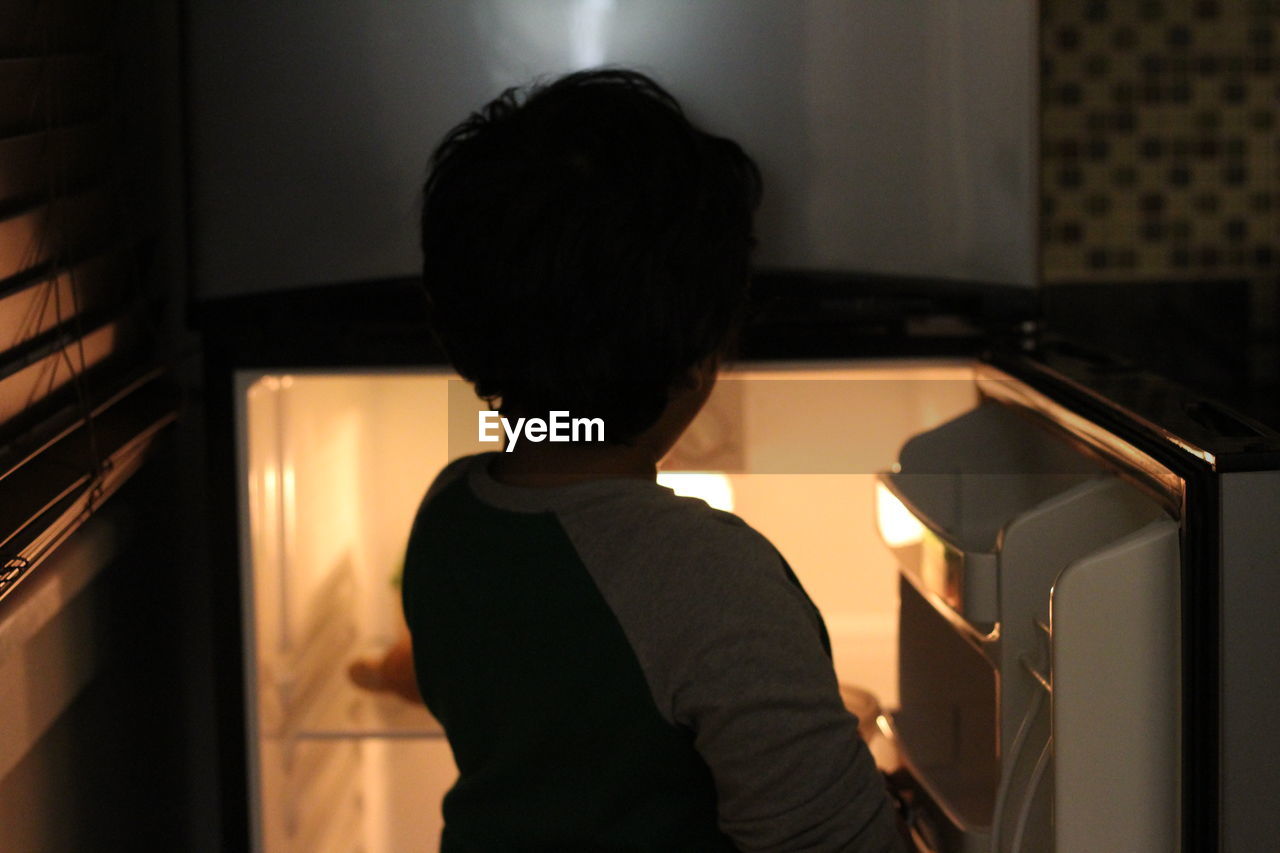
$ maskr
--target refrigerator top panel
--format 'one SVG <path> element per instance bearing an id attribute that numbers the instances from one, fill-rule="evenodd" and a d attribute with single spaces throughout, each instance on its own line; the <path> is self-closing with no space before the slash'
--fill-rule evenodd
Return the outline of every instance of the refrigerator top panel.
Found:
<path id="1" fill-rule="evenodd" d="M 765 273 L 755 276 L 747 321 L 739 338 L 737 359 L 739 363 L 892 358 L 973 358 L 994 347 L 1016 344 L 1024 337 L 1023 321 L 1034 313 L 1035 291 L 994 285 L 968 286 L 898 276 Z M 193 316 L 211 358 L 227 367 L 299 369 L 413 367 L 446 363 L 428 327 L 421 282 L 407 277 L 216 297 L 200 302 Z"/>
<path id="2" fill-rule="evenodd" d="M 201 297 L 412 275 L 418 268 L 416 210 L 430 152 L 446 131 L 507 87 L 598 65 L 630 66 L 648 73 L 678 96 L 695 122 L 740 141 L 761 166 L 767 190 L 758 218 L 761 268 L 869 273 L 1029 287 L 1035 283 L 1036 4 L 918 0 L 852 4 L 833 0 L 460 0 L 428 3 L 225 3 L 197 0 L 187 8 L 189 128 L 195 282 Z"/>
<path id="3" fill-rule="evenodd" d="M 1053 412 L 1047 414 L 1067 428 L 1098 441 L 1114 441 L 1117 437 L 1147 447 L 1150 454 L 1174 470 L 1197 470 L 1213 474 L 1280 469 L 1280 432 L 1211 398 L 1127 362 L 1076 347 L 1068 342 L 1049 340 L 1028 353 L 994 355 L 991 362 L 1017 381 L 988 383 L 992 395 L 1027 397 L 1018 387 L 1022 382 L 1045 391 L 1056 401 Z M 1032 408 L 1046 408 L 1038 403 L 1027 401 Z"/>
<path id="4" fill-rule="evenodd" d="M 1068 342 L 1021 334 L 1018 319 L 1035 304 L 1031 291 L 1019 291 L 1026 299 L 1002 299 L 1012 288 L 925 287 L 923 281 L 874 276 L 765 274 L 753 285 L 754 316 L 741 335 L 738 362 L 743 366 L 763 362 L 903 358 L 977 358 L 995 366 L 986 387 L 991 394 L 1016 396 L 1072 431 L 1148 444 L 1172 455 L 1164 463 L 1187 464 L 1212 472 L 1280 469 L 1280 432 L 1192 390 L 1120 360 L 1080 348 Z M 411 368 L 446 364 L 427 326 L 420 285 L 412 277 L 222 297 L 202 302 L 197 318 L 211 363 L 222 368 L 304 369 Z M 1044 392 L 1036 399 L 1054 403 L 1028 402 L 1027 387 Z"/>

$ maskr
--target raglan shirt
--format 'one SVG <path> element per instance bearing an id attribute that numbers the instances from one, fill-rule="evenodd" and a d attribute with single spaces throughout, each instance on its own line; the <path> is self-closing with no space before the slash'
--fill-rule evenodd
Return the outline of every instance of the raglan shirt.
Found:
<path id="1" fill-rule="evenodd" d="M 444 800 L 443 853 L 503 851 L 900 851 L 902 844 L 881 777 L 839 695 L 823 620 L 776 549 L 741 519 L 648 481 L 630 478 L 600 479 L 562 487 L 530 488 L 501 484 L 487 473 L 493 453 L 454 461 L 432 484 L 415 519 L 404 562 L 403 597 L 421 695 L 445 729 L 460 775 Z"/>

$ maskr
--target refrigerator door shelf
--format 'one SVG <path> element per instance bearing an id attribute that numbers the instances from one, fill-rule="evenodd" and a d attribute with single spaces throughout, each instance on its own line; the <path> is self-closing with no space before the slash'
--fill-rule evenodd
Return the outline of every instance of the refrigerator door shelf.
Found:
<path id="1" fill-rule="evenodd" d="M 1007 528 L 1023 515 L 1105 474 L 1103 462 L 1080 454 L 1078 448 L 1045 421 L 1018 406 L 986 398 L 979 406 L 935 429 L 913 437 L 903 447 L 893 472 L 881 475 L 878 512 L 883 539 L 897 553 L 903 573 L 934 603 L 942 602 L 969 626 L 969 638 L 984 642 L 995 639 L 1002 619 L 1000 569 Z M 885 531 L 885 520 L 895 516 L 913 519 L 899 530 Z M 905 535 L 913 524 L 916 536 Z"/>
<path id="2" fill-rule="evenodd" d="M 918 508 L 893 475 L 880 475 L 876 495 L 878 520 L 882 539 L 897 557 L 900 571 L 967 638 L 982 649 L 999 639 L 998 564 L 997 555 L 990 551 L 967 550 Z M 887 528 L 887 523 L 905 527 L 907 517 L 914 525 L 914 535 L 908 537 Z M 893 517 L 897 522 L 886 522 Z"/>
<path id="3" fill-rule="evenodd" d="M 981 785 L 956 785 L 948 788 L 947 781 L 917 766 L 903 740 L 894 715 L 884 712 L 878 722 L 900 757 L 903 769 L 891 777 L 900 797 L 907 805 L 905 818 L 922 853 L 946 852 L 951 853 L 990 853 L 990 804 L 982 800 Z M 964 791 L 979 791 L 977 800 L 964 797 Z"/>

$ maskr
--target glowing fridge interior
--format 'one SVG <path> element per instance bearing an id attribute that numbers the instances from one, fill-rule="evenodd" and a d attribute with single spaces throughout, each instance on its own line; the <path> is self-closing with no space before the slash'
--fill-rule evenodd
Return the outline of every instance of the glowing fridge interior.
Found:
<path id="1" fill-rule="evenodd" d="M 1183 757 L 1180 595 L 1182 480 L 1154 457 L 988 364 L 966 360 L 933 360 L 753 363 L 723 376 L 707 406 L 663 464 L 659 481 L 740 515 L 776 543 L 826 618 L 838 680 L 873 695 L 850 693 L 878 762 L 905 782 L 917 850 L 1177 850 Z M 351 664 L 380 654 L 404 636 L 397 581 L 410 524 L 426 487 L 450 458 L 496 447 L 477 442 L 480 400 L 442 368 L 373 371 L 238 371 L 235 379 L 248 783 L 252 836 L 259 852 L 433 850 L 441 828 L 440 801 L 456 775 L 446 740 L 426 710 L 393 694 L 357 686 Z"/>
<path id="2" fill-rule="evenodd" d="M 451 457 L 493 447 L 476 444 L 476 413 L 483 405 L 446 372 L 400 371 L 377 373 L 241 373 L 238 378 L 244 608 L 252 789 L 257 840 L 264 851 L 421 851 L 439 835 L 439 802 L 455 773 L 446 741 L 428 713 L 396 696 L 356 688 L 346 671 L 351 662 L 393 644 L 402 628 L 397 579 L 409 527 L 426 486 Z M 897 576 L 893 554 L 882 544 L 875 521 L 875 473 L 890 469 L 904 439 L 973 407 L 976 397 L 969 365 L 937 363 L 754 369 L 729 375 L 665 465 L 664 479 L 677 489 L 698 489 L 763 531 L 785 555 L 827 619 L 840 680 L 870 689 L 887 708 L 896 705 Z M 666 479 L 677 470 L 695 470 L 724 476 Z"/>

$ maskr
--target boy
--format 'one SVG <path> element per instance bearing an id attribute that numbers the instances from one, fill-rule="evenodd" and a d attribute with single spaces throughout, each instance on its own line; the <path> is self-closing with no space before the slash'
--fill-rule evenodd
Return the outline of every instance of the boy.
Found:
<path id="1" fill-rule="evenodd" d="M 604 421 L 604 442 L 519 441 L 510 453 L 481 454 L 449 464 L 428 491 L 414 524 L 406 556 L 402 593 L 420 694 L 445 728 L 461 776 L 445 799 L 442 850 L 895 851 L 902 845 L 881 778 L 840 699 L 821 618 L 776 550 L 744 521 L 656 485 L 656 466 L 706 400 L 746 299 L 753 214 L 761 192 L 757 168 L 736 144 L 695 129 L 669 94 L 640 73 L 609 70 L 575 73 L 524 95 L 510 90 L 450 133 L 434 154 L 423 205 L 424 278 L 433 328 L 458 372 L 510 420 L 561 411 Z"/>

